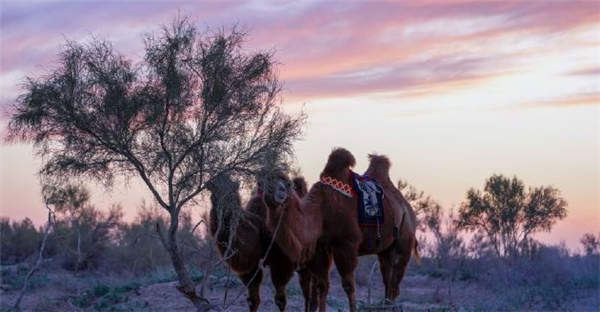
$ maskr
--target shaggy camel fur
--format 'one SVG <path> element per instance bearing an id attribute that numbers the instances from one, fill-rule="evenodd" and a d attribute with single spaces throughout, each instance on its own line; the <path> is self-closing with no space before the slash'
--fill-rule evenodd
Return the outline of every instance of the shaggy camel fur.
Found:
<path id="1" fill-rule="evenodd" d="M 416 215 L 411 206 L 401 193 L 395 186 L 390 179 L 389 174 L 391 163 L 385 155 L 369 155 L 370 163 L 365 175 L 373 178 L 382 186 L 384 193 L 384 215 L 389 217 L 384 222 L 383 228 L 384 232 L 383 237 L 389 237 L 390 233 L 394 241 L 392 245 L 386 245 L 387 241 L 373 248 L 364 239 L 359 250 L 359 255 L 374 254 L 378 254 L 382 276 L 385 286 L 385 300 L 392 303 L 399 295 L 399 284 L 402 279 L 411 256 L 413 252 L 418 263 L 419 257 L 417 248 L 416 231 Z M 369 235 L 369 229 L 363 228 L 363 237 Z"/>
<path id="2" fill-rule="evenodd" d="M 326 311 L 326 300 L 329 284 L 329 274 L 332 263 L 335 263 L 342 280 L 342 285 L 348 297 L 350 311 L 356 311 L 354 272 L 359 255 L 378 254 L 386 291 L 386 299 L 392 302 L 398 295 L 398 285 L 403 276 L 412 252 L 416 254 L 415 221 L 414 212 L 402 195 L 392 184 L 388 174 L 390 163 L 385 156 L 370 155 L 371 163 L 366 173 L 377 180 L 384 189 L 384 222 L 380 228 L 361 228 L 358 223 L 356 195 L 350 197 L 322 182 L 318 182 L 313 185 L 299 208 L 284 212 L 288 217 L 283 220 L 287 234 L 277 243 L 283 252 L 295 263 L 305 263 L 306 269 L 300 272 L 301 285 L 306 299 L 305 310 L 313 311 L 317 309 L 322 312 Z M 338 147 L 330 154 L 326 165 L 320 176 L 332 178 L 347 185 L 352 185 L 350 168 L 355 165 L 355 159 L 349 151 Z M 283 207 L 279 209 L 268 209 L 267 219 L 281 215 Z M 266 224 L 271 229 L 275 228 L 272 220 Z M 318 245 L 313 245 L 318 239 Z"/>
<path id="3" fill-rule="evenodd" d="M 266 219 L 267 203 L 275 206 L 291 204 L 298 206 L 300 200 L 293 190 L 282 204 L 275 203 L 273 193 L 278 191 L 267 188 L 263 191 L 258 192 L 249 201 L 246 209 L 242 209 L 239 191 L 239 184 L 233 181 L 230 176 L 223 175 L 214 179 L 208 186 L 211 193 L 210 228 L 211 234 L 215 238 L 218 250 L 229 266 L 233 270 L 248 289 L 248 305 L 251 312 L 257 311 L 260 303 L 259 293 L 263 275 L 260 263 L 264 258 L 264 264 L 270 266 L 271 272 L 271 278 L 275 288 L 275 302 L 281 311 L 285 311 L 286 303 L 285 287 L 293 275 L 296 265 L 282 252 L 277 243 L 272 242 L 272 233 L 266 226 Z M 304 180 L 300 178 L 296 183 L 301 184 Z"/>

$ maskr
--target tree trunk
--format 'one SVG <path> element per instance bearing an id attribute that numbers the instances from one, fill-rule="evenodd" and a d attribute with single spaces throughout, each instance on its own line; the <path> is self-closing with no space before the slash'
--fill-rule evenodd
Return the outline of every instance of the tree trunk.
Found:
<path id="1" fill-rule="evenodd" d="M 164 246 L 168 252 L 178 279 L 179 284 L 177 288 L 185 297 L 189 299 L 196 308 L 197 311 L 202 312 L 210 311 L 211 306 L 208 300 L 198 295 L 195 289 L 195 284 L 192 280 L 183 260 L 183 256 L 179 248 L 176 235 L 177 235 L 179 211 L 172 209 L 170 215 L 170 225 L 167 233 L 167 237 L 165 238 L 159 224 L 157 222 L 157 231 Z M 176 205 L 172 205 L 173 208 Z"/>
<path id="2" fill-rule="evenodd" d="M 81 265 L 82 260 L 81 253 L 81 233 L 80 228 L 78 223 L 77 225 L 77 256 L 75 268 L 75 271 L 77 274 L 79 270 Z"/>
<path id="3" fill-rule="evenodd" d="M 183 258 L 179 250 L 177 244 L 171 246 L 168 250 L 176 273 L 178 278 L 179 284 L 177 288 L 182 294 L 192 302 L 198 311 L 209 311 L 211 306 L 207 299 L 201 297 L 196 294 L 195 288 L 195 284 L 192 280 L 186 268 L 184 263 Z M 169 233 L 169 241 L 171 241 L 171 236 Z"/>

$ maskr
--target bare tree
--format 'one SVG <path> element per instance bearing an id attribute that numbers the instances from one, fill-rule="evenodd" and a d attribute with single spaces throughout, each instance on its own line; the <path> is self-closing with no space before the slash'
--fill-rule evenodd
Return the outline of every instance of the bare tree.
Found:
<path id="1" fill-rule="evenodd" d="M 425 192 L 418 189 L 406 181 L 400 179 L 397 184 L 398 189 L 400 190 L 406 199 L 414 209 L 418 222 L 417 221 L 418 230 L 424 233 L 429 232 L 434 235 L 434 238 L 438 241 L 441 239 L 442 235 L 443 215 L 442 206 L 430 196 L 425 194 Z"/>
<path id="2" fill-rule="evenodd" d="M 510 178 L 499 175 L 492 175 L 486 182 L 483 192 L 471 188 L 467 193 L 467 200 L 459 210 L 458 227 L 463 229 L 476 231 L 484 234 L 491 244 L 498 256 L 510 256 L 517 255 L 520 249 L 524 249 L 530 242 L 531 234 L 540 231 L 549 231 L 556 221 L 566 217 L 566 202 L 560 195 L 559 190 L 550 186 L 543 186 L 532 188 L 526 191 L 523 182 L 515 177 Z"/>
<path id="3" fill-rule="evenodd" d="M 207 310 L 207 300 L 198 295 L 183 258 L 177 235 L 180 211 L 195 200 L 212 178 L 225 173 L 240 176 L 253 175 L 267 159 L 276 155 L 284 160 L 291 154 L 293 141 L 299 137 L 305 116 L 289 116 L 280 109 L 279 85 L 271 52 L 246 53 L 241 47 L 245 34 L 236 30 L 200 34 L 185 18 L 163 28 L 158 36 L 148 35 L 145 41 L 145 56 L 143 62 L 135 66 L 114 50 L 110 43 L 101 41 L 84 44 L 68 42 L 62 52 L 57 68 L 46 76 L 28 79 L 23 93 L 14 106 L 8 128 L 10 141 L 32 141 L 43 161 L 42 175 L 57 178 L 85 177 L 111 185 L 114 176 L 139 177 L 159 205 L 169 213 L 169 221 L 165 230 L 157 226 L 163 244 L 169 254 L 179 281 L 178 289 L 200 310 Z"/>
<path id="4" fill-rule="evenodd" d="M 451 210 L 445 212 L 442 206 L 430 196 L 412 186 L 405 181 L 399 179 L 398 184 L 398 188 L 403 194 L 407 200 L 415 210 L 418 220 L 418 229 L 423 232 L 432 234 L 434 240 L 430 250 L 432 256 L 438 261 L 438 265 L 442 265 L 442 262 L 447 262 L 451 258 L 457 258 L 465 253 L 463 240 L 459 234 L 459 230 L 455 222 L 454 215 Z"/>
<path id="5" fill-rule="evenodd" d="M 592 255 L 598 253 L 600 250 L 600 233 L 597 238 L 596 236 L 595 236 L 591 233 L 586 233 L 581 237 L 580 242 L 584 249 L 585 255 Z"/>

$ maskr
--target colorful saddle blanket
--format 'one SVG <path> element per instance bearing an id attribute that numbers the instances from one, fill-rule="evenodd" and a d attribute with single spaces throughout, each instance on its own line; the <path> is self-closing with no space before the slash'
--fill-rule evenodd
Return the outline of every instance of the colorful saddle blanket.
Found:
<path id="1" fill-rule="evenodd" d="M 384 213 L 383 204 L 383 196 L 384 198 L 383 190 L 379 184 L 373 179 L 365 175 L 362 176 L 353 172 L 353 186 L 358 198 L 358 221 L 361 226 L 375 226 L 383 224 Z"/>

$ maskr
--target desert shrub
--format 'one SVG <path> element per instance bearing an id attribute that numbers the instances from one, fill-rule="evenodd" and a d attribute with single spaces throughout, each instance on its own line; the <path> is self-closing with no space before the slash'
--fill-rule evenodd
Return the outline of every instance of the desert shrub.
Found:
<path id="1" fill-rule="evenodd" d="M 159 208 L 142 205 L 135 220 L 128 223 L 122 221 L 122 208 L 114 206 L 106 212 L 100 210 L 88 203 L 86 198 L 85 204 L 75 207 L 57 209 L 57 216 L 46 246 L 44 256 L 53 260 L 65 269 L 74 271 L 102 269 L 104 273 L 128 273 L 139 275 L 162 269 L 171 262 L 156 232 L 156 224 L 165 225 L 165 216 Z M 3 265 L 19 263 L 38 250 L 42 230 L 36 230 L 31 220 L 13 221 L 3 217 L 0 222 L 2 249 L 1 256 Z M 182 213 L 177 236 L 180 243 L 183 256 L 190 265 L 191 269 L 200 267 L 205 262 L 214 261 L 218 256 L 209 238 L 200 238 L 198 230 L 189 213 Z"/>
<path id="2" fill-rule="evenodd" d="M 105 258 L 105 252 L 111 246 L 114 233 L 120 223 L 122 216 L 121 207 L 113 207 L 107 214 L 91 206 L 84 209 L 74 218 L 68 217 L 63 219 L 59 219 L 56 223 L 53 238 L 56 242 L 56 246 L 61 249 L 59 254 L 62 264 L 65 269 L 76 271 L 97 268 L 102 260 Z"/>
<path id="3" fill-rule="evenodd" d="M 460 305 L 469 310 L 494 311 L 551 310 L 571 310 L 573 302 L 587 298 L 600 287 L 600 255 L 583 256 L 575 255 L 570 255 L 568 250 L 563 246 L 545 246 L 538 243 L 536 251 L 531 254 L 507 258 L 499 257 L 494 253 L 481 253 L 483 256 L 450 257 L 449 261 L 440 263 L 435 258 L 424 258 L 419 266 L 414 267 L 416 272 L 432 277 L 447 280 L 449 287 L 473 285 L 477 288 L 477 292 L 469 298 L 462 298 Z M 459 291 L 454 294 L 461 296 Z"/>
<path id="4" fill-rule="evenodd" d="M 510 310 L 521 309 L 558 309 L 571 300 L 576 299 L 578 295 L 586 290 L 597 289 L 599 285 L 599 264 L 598 257 L 588 257 L 570 256 L 568 250 L 563 246 L 540 246 L 539 250 L 530 257 L 525 256 L 515 257 L 509 260 L 493 257 L 483 257 L 475 259 L 469 265 L 472 270 L 476 271 L 475 275 L 484 286 L 494 292 L 497 296 L 496 300 L 486 302 L 485 308 L 490 309 Z"/>
<path id="5" fill-rule="evenodd" d="M 115 232 L 122 221 L 123 212 L 120 206 L 112 206 L 108 212 L 101 211 L 89 202 L 89 191 L 81 185 L 68 184 L 63 186 L 44 186 L 43 192 L 48 204 L 54 208 L 56 215 L 54 222 L 52 234 L 49 245 L 49 253 L 55 253 L 59 255 L 62 264 L 65 269 L 76 271 L 96 268 L 105 254 L 106 250 L 113 241 Z"/>
<path id="6" fill-rule="evenodd" d="M 117 270 L 123 270 L 137 274 L 143 274 L 169 264 L 170 260 L 168 254 L 164 249 L 158 237 L 156 230 L 156 223 L 164 224 L 165 218 L 156 207 L 142 205 L 135 220 L 130 223 L 124 223 L 119 226 L 118 237 L 113 248 L 110 249 L 111 256 L 109 260 L 111 260 L 110 267 Z"/>
<path id="7" fill-rule="evenodd" d="M 464 257 L 467 251 L 466 250 L 464 241 L 457 226 L 457 222 L 452 211 L 444 210 L 442 206 L 430 196 L 419 190 L 405 181 L 399 179 L 397 186 L 413 209 L 417 218 L 417 231 L 422 234 L 418 236 L 418 242 L 424 255 L 430 256 L 440 262 L 451 258 Z"/>
<path id="8" fill-rule="evenodd" d="M 0 260 L 2 265 L 13 264 L 21 262 L 36 251 L 41 240 L 42 235 L 35 227 L 30 219 L 26 218 L 20 221 L 15 221 L 11 222 L 8 218 L 0 218 Z"/>
<path id="9" fill-rule="evenodd" d="M 452 260 L 456 259 L 460 260 L 466 257 L 466 250 L 465 245 L 454 220 L 452 212 L 450 212 L 446 217 L 441 210 L 440 206 L 436 204 L 435 209 L 426 212 L 424 219 L 426 220 L 426 225 L 433 235 L 433 242 L 428 246 L 430 255 L 436 260 L 439 266 L 447 266 Z"/>
<path id="10" fill-rule="evenodd" d="M 451 281 L 472 279 L 473 274 L 467 264 L 468 249 L 457 225 L 457 221 L 454 217 L 452 210 L 448 211 L 444 209 L 440 204 L 431 197 L 404 181 L 400 180 L 397 185 L 416 213 L 417 221 L 418 241 L 420 252 L 424 257 L 420 266 L 416 266 L 415 269 L 424 274 L 437 278 L 441 278 Z"/>
<path id="11" fill-rule="evenodd" d="M 135 292 L 141 287 L 140 284 L 134 283 L 126 284 L 118 286 L 111 286 L 102 283 L 98 283 L 81 293 L 70 298 L 71 303 L 75 306 L 83 309 L 93 307 L 93 310 L 98 311 L 103 311 L 107 310 L 114 311 L 116 305 L 126 302 L 129 300 L 128 296 L 130 292 Z"/>
<path id="12" fill-rule="evenodd" d="M 589 233 L 585 233 L 580 240 L 580 241 L 583 246 L 585 255 L 589 255 L 598 254 L 600 251 L 600 234 L 599 234 L 597 239 L 593 234 Z"/>
<path id="13" fill-rule="evenodd" d="M 25 281 L 27 275 L 30 269 L 24 265 L 15 265 L 7 267 L 3 267 L 0 274 L 0 280 L 1 284 L 8 286 L 9 289 L 21 289 Z M 28 284 L 29 289 L 34 289 L 47 284 L 49 280 L 45 274 L 37 274 L 33 275 Z"/>
<path id="14" fill-rule="evenodd" d="M 136 275 L 145 274 L 162 268 L 170 263 L 170 258 L 161 242 L 156 229 L 157 223 L 165 228 L 166 215 L 159 207 L 142 205 L 134 221 L 130 223 L 120 223 L 113 246 L 107 252 L 109 256 L 105 264 L 113 270 L 130 272 Z M 195 226 L 189 213 L 183 212 L 180 218 L 180 224 L 177 235 L 182 251 L 183 256 L 192 268 L 198 266 L 198 254 L 203 252 L 204 242 L 197 236 Z"/>

